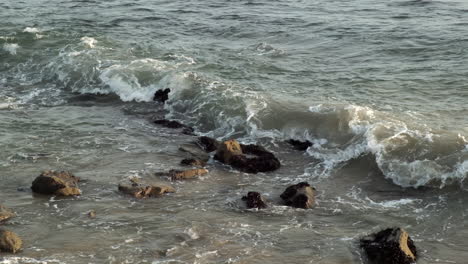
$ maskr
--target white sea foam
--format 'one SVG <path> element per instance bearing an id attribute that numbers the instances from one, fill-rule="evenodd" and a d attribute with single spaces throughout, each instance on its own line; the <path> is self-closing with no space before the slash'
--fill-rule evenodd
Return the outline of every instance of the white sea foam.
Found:
<path id="1" fill-rule="evenodd" d="M 23 31 L 23 32 L 32 33 L 40 33 L 41 31 L 40 29 L 33 27 L 26 27 Z"/>
<path id="2" fill-rule="evenodd" d="M 12 55 L 16 55 L 17 54 L 17 50 L 21 47 L 18 44 L 14 43 L 6 43 L 3 45 L 3 49 L 8 52 Z"/>
<path id="3" fill-rule="evenodd" d="M 96 45 L 98 41 L 95 39 L 94 38 L 85 36 L 80 39 L 82 42 L 84 44 L 90 48 L 95 48 Z"/>

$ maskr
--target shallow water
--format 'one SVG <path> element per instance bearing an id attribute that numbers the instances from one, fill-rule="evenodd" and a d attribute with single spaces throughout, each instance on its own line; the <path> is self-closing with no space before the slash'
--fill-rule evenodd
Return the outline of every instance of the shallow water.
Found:
<path id="1" fill-rule="evenodd" d="M 464 182 L 468 173 L 468 90 L 466 86 L 468 5 L 462 1 L 244 1 L 155 2 L 122 0 L 108 1 L 6 1 L 0 2 L 0 202 L 15 210 L 19 216 L 4 226 L 22 236 L 26 247 L 19 255 L 0 255 L 1 263 L 364 263 L 356 243 L 359 237 L 386 227 L 400 226 L 408 230 L 419 249 L 421 263 L 466 263 L 468 198 Z M 195 128 L 198 135 L 208 135 L 219 139 L 236 138 L 245 143 L 260 143 L 275 153 L 282 162 L 282 168 L 275 172 L 256 175 L 241 173 L 213 161 L 207 165 L 210 173 L 199 180 L 173 183 L 178 192 L 161 198 L 138 201 L 117 193 L 117 184 L 132 176 L 164 181 L 153 173 L 180 167 L 179 162 L 186 154 L 178 150 L 179 145 L 191 142 L 196 138 L 153 125 L 150 121 L 162 117 L 178 120 Z M 67 199 L 34 195 L 29 188 L 33 179 L 44 169 L 67 169 L 84 179 L 81 196 Z M 279 194 L 290 184 L 306 180 L 318 189 L 317 206 L 313 210 L 292 209 L 280 205 Z M 263 211 L 245 210 L 239 199 L 251 190 L 263 192 L 272 206 Z M 283 141 L 290 138 L 307 139 L 315 144 L 305 152 L 297 151 Z M 169 101 L 164 105 L 152 101 L 153 92 L 163 88 L 171 88 Z M 98 216 L 91 220 L 86 213 L 94 209 Z"/>

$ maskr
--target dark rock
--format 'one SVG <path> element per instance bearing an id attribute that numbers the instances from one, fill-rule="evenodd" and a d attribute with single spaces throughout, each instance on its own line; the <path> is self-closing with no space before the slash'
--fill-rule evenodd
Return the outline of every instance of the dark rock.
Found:
<path id="1" fill-rule="evenodd" d="M 246 203 L 247 208 L 251 209 L 252 208 L 256 208 L 260 209 L 268 207 L 264 199 L 259 192 L 248 192 L 247 196 L 242 197 L 242 201 L 243 199 Z"/>
<path id="2" fill-rule="evenodd" d="M 15 233 L 5 230 L 0 230 L 0 251 L 2 252 L 15 253 L 19 251 L 22 247 L 22 242 L 21 238 L 16 235 Z"/>
<path id="3" fill-rule="evenodd" d="M 6 207 L 0 204 L 0 222 L 6 221 L 10 219 L 11 218 L 15 217 L 16 215 L 13 211 Z"/>
<path id="4" fill-rule="evenodd" d="M 82 193 L 78 187 L 79 178 L 66 171 L 59 172 L 57 171 L 47 170 L 49 171 L 45 171 L 33 181 L 31 189 L 37 193 L 50 195 L 67 196 L 79 195 Z"/>
<path id="5" fill-rule="evenodd" d="M 96 214 L 95 210 L 92 210 L 88 212 L 87 215 L 88 217 L 92 219 L 96 218 Z"/>
<path id="6" fill-rule="evenodd" d="M 398 228 L 389 228 L 365 237 L 360 240 L 360 245 L 365 252 L 370 263 L 377 264 L 408 264 L 415 263 L 417 258 L 417 251 L 413 241 L 405 230 Z"/>
<path id="7" fill-rule="evenodd" d="M 188 126 L 176 121 L 169 120 L 163 119 L 159 119 L 161 120 L 157 120 L 153 121 L 155 124 L 163 126 L 168 128 L 175 129 L 182 129 L 182 133 L 185 134 L 189 135 L 193 135 L 194 129 Z"/>
<path id="8" fill-rule="evenodd" d="M 220 144 L 214 158 L 215 159 L 231 166 L 241 171 L 249 173 L 268 172 L 278 169 L 281 165 L 278 159 L 270 152 L 269 152 L 263 147 L 255 145 L 243 145 L 234 140 L 229 140 Z"/>
<path id="9" fill-rule="evenodd" d="M 175 189 L 171 186 L 163 184 L 155 183 L 150 183 L 134 179 L 132 179 L 130 184 L 119 184 L 118 189 L 124 193 L 140 199 L 143 198 L 155 197 L 159 197 L 166 193 L 174 193 Z"/>
<path id="10" fill-rule="evenodd" d="M 220 144 L 217 140 L 209 137 L 203 136 L 202 136 L 198 138 L 198 144 L 207 152 L 212 152 L 218 149 L 218 148 Z"/>
<path id="11" fill-rule="evenodd" d="M 187 154 L 188 157 L 189 155 L 189 158 L 192 158 L 203 161 L 205 162 L 209 160 L 210 156 L 209 154 L 208 154 L 202 149 L 197 145 L 193 143 L 186 143 L 188 144 L 183 144 L 179 146 L 179 150 Z"/>
<path id="12" fill-rule="evenodd" d="M 303 182 L 287 187 L 286 189 L 280 196 L 284 201 L 286 206 L 291 206 L 297 208 L 309 209 L 313 207 L 315 203 L 315 188 L 311 187 L 307 182 Z"/>
<path id="13" fill-rule="evenodd" d="M 169 94 L 171 90 L 168 88 L 164 89 L 163 91 L 163 89 L 156 91 L 153 98 L 153 101 L 158 101 L 163 103 L 168 100 L 169 96 L 167 95 Z"/>
<path id="14" fill-rule="evenodd" d="M 310 141 L 306 140 L 307 141 L 302 141 L 291 139 L 287 141 L 287 142 L 292 145 L 295 149 L 303 151 L 307 150 L 309 147 L 313 145 Z"/>
<path id="15" fill-rule="evenodd" d="M 182 171 L 178 170 L 171 170 L 169 173 L 173 181 L 176 180 L 183 180 L 196 178 L 196 177 L 204 175 L 208 173 L 208 170 L 204 169 L 189 169 L 191 170 L 186 170 Z"/>
<path id="16" fill-rule="evenodd" d="M 206 166 L 206 161 L 200 160 L 199 159 L 187 158 L 188 159 L 184 159 L 181 161 L 181 165 L 193 166 L 198 167 L 202 167 Z"/>

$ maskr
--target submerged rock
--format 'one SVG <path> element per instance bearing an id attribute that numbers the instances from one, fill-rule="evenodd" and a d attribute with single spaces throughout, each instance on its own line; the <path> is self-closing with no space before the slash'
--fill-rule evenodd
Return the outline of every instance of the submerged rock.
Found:
<path id="1" fill-rule="evenodd" d="M 415 263 L 417 258 L 417 251 L 413 241 L 405 230 L 398 228 L 389 228 L 365 237 L 360 240 L 360 245 L 366 253 L 370 263 L 377 264 L 408 264 Z"/>
<path id="2" fill-rule="evenodd" d="M 208 173 L 208 170 L 204 169 L 189 169 L 191 170 L 186 170 L 182 171 L 178 170 L 171 170 L 169 173 L 171 177 L 172 180 L 183 180 L 196 178 L 196 177 L 204 175 Z"/>
<path id="3" fill-rule="evenodd" d="M 208 137 L 204 136 L 202 136 L 198 138 L 198 142 L 197 143 L 207 152 L 212 152 L 218 149 L 220 142 L 219 142 L 215 139 Z"/>
<path id="4" fill-rule="evenodd" d="M 267 207 L 267 205 L 264 199 L 260 193 L 256 192 L 248 192 L 247 196 L 242 197 L 242 200 L 246 202 L 247 209 L 248 208 L 250 209 L 255 208 L 261 209 Z"/>
<path id="5" fill-rule="evenodd" d="M 206 161 L 200 160 L 199 159 L 187 158 L 188 159 L 184 159 L 181 161 L 181 165 L 193 166 L 198 167 L 202 167 L 206 166 Z"/>
<path id="6" fill-rule="evenodd" d="M 19 251 L 22 247 L 22 241 L 20 237 L 14 233 L 10 231 L 0 229 L 0 251 L 2 252 L 15 253 Z"/>
<path id="7" fill-rule="evenodd" d="M 209 161 L 210 155 L 206 153 L 206 152 L 197 145 L 193 143 L 189 143 L 187 144 L 183 144 L 179 146 L 179 150 L 187 154 L 188 154 L 189 158 L 191 158 L 205 162 Z"/>
<path id="8" fill-rule="evenodd" d="M 185 134 L 189 135 L 193 135 L 194 129 L 177 121 L 162 119 L 158 120 L 153 121 L 154 124 L 160 125 L 168 128 L 175 129 L 182 129 L 182 133 Z"/>
<path id="9" fill-rule="evenodd" d="M 0 204 L 0 222 L 6 221 L 10 219 L 11 218 L 15 217 L 16 215 L 13 211 L 6 207 Z"/>
<path id="10" fill-rule="evenodd" d="M 269 152 L 263 147 L 255 145 L 244 145 L 240 144 L 235 140 L 229 140 L 220 144 L 214 157 L 215 159 L 231 166 L 241 171 L 249 173 L 267 172 L 278 169 L 281 165 L 278 159 L 270 152 Z"/>
<path id="11" fill-rule="evenodd" d="M 169 94 L 171 90 L 168 88 L 164 89 L 162 89 L 155 92 L 153 99 L 153 101 L 158 101 L 163 103 L 168 100 L 169 96 L 167 95 Z"/>
<path id="12" fill-rule="evenodd" d="M 302 141 L 291 139 L 287 141 L 287 142 L 292 145 L 295 149 L 303 151 L 307 150 L 309 147 L 313 145 L 310 141 L 306 140 L 307 141 Z"/>
<path id="13" fill-rule="evenodd" d="M 315 203 L 315 188 L 311 187 L 307 182 L 301 182 L 297 184 L 287 187 L 283 193 L 279 196 L 285 201 L 285 205 L 293 207 L 298 208 L 308 209 L 313 207 Z"/>
<path id="14" fill-rule="evenodd" d="M 124 193 L 132 196 L 139 199 L 144 198 L 159 197 L 167 193 L 174 193 L 175 189 L 171 186 L 163 184 L 143 182 L 135 180 L 132 180 L 131 183 L 125 184 L 119 184 L 118 190 Z"/>
<path id="15" fill-rule="evenodd" d="M 64 171 L 59 172 L 57 171 L 48 170 L 43 172 L 33 181 L 31 189 L 36 193 L 49 195 L 68 196 L 79 195 L 82 193 L 78 187 L 79 178 L 75 176 L 68 172 Z"/>

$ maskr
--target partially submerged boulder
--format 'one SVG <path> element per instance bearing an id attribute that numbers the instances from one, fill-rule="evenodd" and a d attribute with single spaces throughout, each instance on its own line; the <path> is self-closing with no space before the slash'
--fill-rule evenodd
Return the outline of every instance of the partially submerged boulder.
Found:
<path id="1" fill-rule="evenodd" d="M 263 147 L 251 144 L 252 145 L 246 145 L 240 144 L 235 140 L 229 140 L 220 144 L 214 157 L 217 160 L 244 172 L 251 173 L 266 172 L 278 169 L 281 165 L 278 159 L 270 152 Z"/>
<path id="2" fill-rule="evenodd" d="M 22 249 L 22 241 L 20 237 L 14 233 L 10 231 L 0 229 L 0 252 L 15 253 Z"/>
<path id="3" fill-rule="evenodd" d="M 313 145 L 310 141 L 306 140 L 307 141 L 303 141 L 291 139 L 287 141 L 290 144 L 297 150 L 305 151 L 306 150 L 311 146 Z"/>
<path id="4" fill-rule="evenodd" d="M 246 202 L 247 209 L 248 208 L 250 209 L 255 208 L 261 209 L 267 207 L 265 200 L 260 193 L 256 192 L 248 192 L 247 196 L 242 197 L 242 200 Z"/>
<path id="5" fill-rule="evenodd" d="M 175 189 L 171 186 L 163 184 L 157 183 L 151 183 L 133 179 L 130 183 L 119 184 L 118 189 L 124 193 L 132 196 L 139 199 L 144 198 L 159 197 L 167 193 L 174 193 Z"/>
<path id="6" fill-rule="evenodd" d="M 0 204 L 0 222 L 6 221 L 10 219 L 11 218 L 15 217 L 16 215 L 13 211 L 6 207 Z"/>
<path id="7" fill-rule="evenodd" d="M 187 143 L 179 146 L 179 150 L 185 153 L 185 156 L 205 162 L 207 162 L 211 156 L 207 153 L 196 144 L 192 143 Z"/>
<path id="8" fill-rule="evenodd" d="M 69 172 L 65 171 L 60 172 L 51 170 L 48 170 L 41 173 L 33 182 L 31 188 L 33 192 L 43 194 L 49 195 L 68 196 L 79 195 L 82 193 L 78 187 L 79 178 L 75 176 Z"/>
<path id="9" fill-rule="evenodd" d="M 196 178 L 196 177 L 204 175 L 208 173 L 208 170 L 201 168 L 203 169 L 196 169 L 182 170 L 184 171 L 178 170 L 172 170 L 169 172 L 172 180 L 184 180 Z"/>
<path id="10" fill-rule="evenodd" d="M 162 89 L 155 92 L 153 99 L 153 101 L 158 101 L 163 103 L 168 100 L 169 96 L 168 96 L 171 90 L 168 88 L 164 89 Z"/>
<path id="11" fill-rule="evenodd" d="M 189 135 L 193 135 L 194 129 L 177 121 L 172 120 L 160 119 L 152 122 L 155 124 L 163 126 L 167 128 L 176 129 L 182 129 L 182 133 L 185 134 Z"/>
<path id="12" fill-rule="evenodd" d="M 198 159 L 190 158 L 186 158 L 181 161 L 181 165 L 184 165 L 198 167 L 202 167 L 206 166 L 206 161 L 205 161 Z"/>
<path id="13" fill-rule="evenodd" d="M 315 204 L 315 188 L 311 187 L 307 182 L 300 182 L 300 183 L 287 187 L 283 193 L 279 196 L 285 201 L 285 205 L 297 208 L 301 208 L 306 209 L 312 208 Z"/>
<path id="14" fill-rule="evenodd" d="M 209 137 L 204 136 L 200 136 L 202 137 L 199 137 L 197 143 L 207 152 L 212 152 L 218 149 L 218 148 L 220 144 L 217 140 Z"/>
<path id="15" fill-rule="evenodd" d="M 360 245 L 365 252 L 370 263 L 377 264 L 408 264 L 415 263 L 417 258 L 417 252 L 415 244 L 406 231 L 400 228 L 389 228 L 365 237 L 360 240 Z"/>

